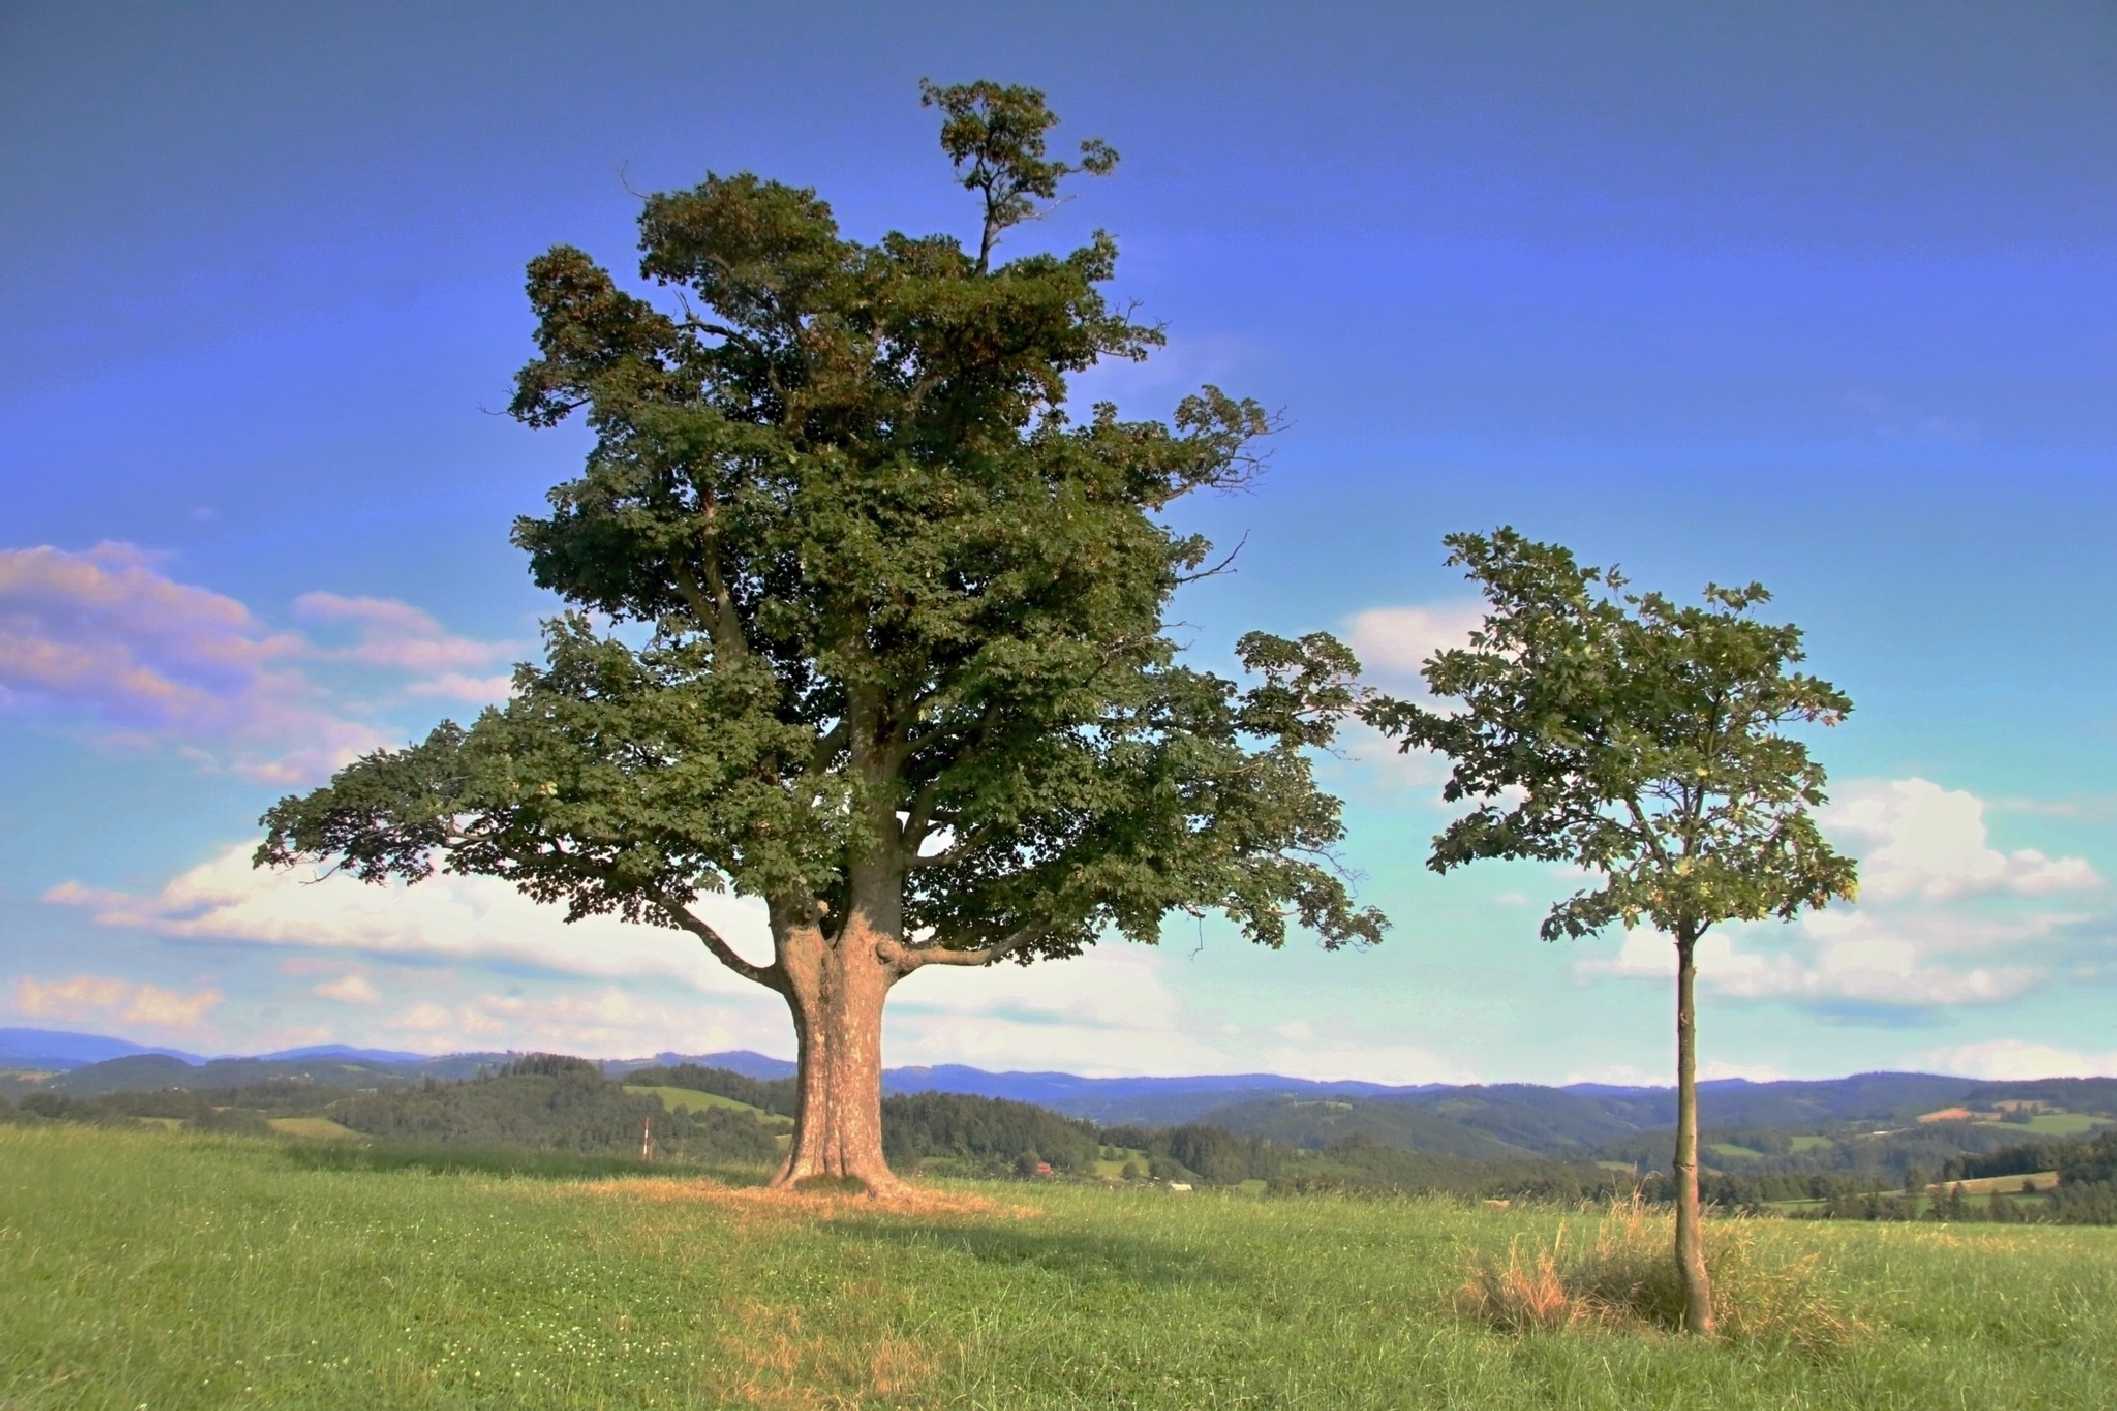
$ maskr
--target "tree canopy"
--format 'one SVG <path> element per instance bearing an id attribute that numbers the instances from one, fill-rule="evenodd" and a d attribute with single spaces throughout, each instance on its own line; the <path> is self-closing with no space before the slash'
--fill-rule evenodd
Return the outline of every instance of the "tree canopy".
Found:
<path id="1" fill-rule="evenodd" d="M 513 528 L 536 582 L 569 604 L 545 629 L 545 661 L 517 669 L 510 701 L 404 749 L 375 753 L 266 814 L 260 865 L 324 858 L 368 881 L 426 878 L 435 867 L 504 879 L 575 918 L 601 912 L 690 931 L 727 967 L 791 997 L 802 1042 L 842 1030 L 867 1087 L 873 1015 L 827 1014 L 823 998 L 859 989 L 828 978 L 856 947 L 897 978 L 928 965 L 1070 957 L 1108 931 L 1151 943 L 1169 911 L 1226 913 L 1250 939 L 1276 947 L 1297 924 L 1330 946 L 1381 939 L 1386 919 L 1354 901 L 1330 854 L 1341 835 L 1339 802 L 1315 786 L 1309 762 L 1358 703 L 1357 660 L 1329 634 L 1242 636 L 1235 649 L 1247 682 L 1184 662 L 1166 624 L 1173 595 L 1217 570 L 1209 543 L 1169 519 L 1184 496 L 1248 484 L 1273 421 L 1258 403 L 1209 386 L 1181 400 L 1166 423 L 1068 403 L 1068 379 L 1105 359 L 1142 360 L 1164 337 L 1108 295 L 1117 245 L 1102 231 L 1076 250 L 998 255 L 1071 177 L 1111 172 L 1118 154 L 1091 138 L 1071 164 L 1049 155 L 1054 116 L 1037 90 L 983 83 L 922 88 L 956 177 L 979 201 L 975 247 L 948 233 L 850 238 L 815 192 L 739 172 L 645 199 L 639 215 L 639 287 L 627 288 L 581 250 L 560 244 L 529 264 L 537 354 L 518 374 L 512 414 L 534 428 L 582 418 L 593 437 L 583 470 Z M 771 913 L 775 958 L 746 959 L 692 907 L 699 893 L 762 897 Z"/>
<path id="2" fill-rule="evenodd" d="M 1479 858 L 1521 858 L 1576 865 L 1594 874 L 1594 882 L 1552 907 L 1540 927 L 1545 940 L 1584 936 L 1616 922 L 1696 938 L 1718 921 L 1784 919 L 1856 892 L 1856 867 L 1822 837 L 1811 811 L 1825 803 L 1825 772 L 1787 727 L 1804 724 L 1836 725 L 1852 710 L 1843 691 L 1793 668 L 1804 659 L 1799 628 L 1758 622 L 1751 611 L 1770 598 L 1763 586 L 1706 587 L 1702 603 L 1683 605 L 1657 593 L 1633 593 L 1621 571 L 1583 566 L 1562 546 L 1536 543 L 1505 527 L 1492 535 L 1451 534 L 1451 557 L 1487 594 L 1489 613 L 1466 647 L 1436 653 L 1424 670 L 1428 687 L 1445 705 L 1380 698 L 1366 707 L 1366 718 L 1410 748 L 1437 749 L 1453 763 L 1443 798 L 1469 807 L 1435 838 L 1428 865 L 1442 872 Z"/>

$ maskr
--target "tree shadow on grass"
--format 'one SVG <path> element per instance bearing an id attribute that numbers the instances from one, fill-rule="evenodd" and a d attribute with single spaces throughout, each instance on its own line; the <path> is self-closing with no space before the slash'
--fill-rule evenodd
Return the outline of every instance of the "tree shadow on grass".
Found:
<path id="1" fill-rule="evenodd" d="M 423 1175 L 479 1175 L 563 1181 L 627 1178 L 695 1178 L 732 1186 L 762 1185 L 769 1173 L 761 1168 L 727 1164 L 663 1162 L 649 1164 L 627 1156 L 468 1146 L 426 1146 L 341 1141 L 328 1143 L 288 1142 L 282 1148 L 282 1159 L 301 1171 Z"/>
<path id="2" fill-rule="evenodd" d="M 1152 1285 L 1166 1287 L 1224 1282 L 1234 1276 L 1215 1261 L 1192 1254 L 1180 1254 L 1147 1243 L 1086 1233 L 1043 1230 L 1032 1224 L 917 1225 L 838 1219 L 828 1225 L 837 1236 L 898 1249 L 958 1253 L 1007 1272 L 1048 1272 L 1084 1287 Z"/>

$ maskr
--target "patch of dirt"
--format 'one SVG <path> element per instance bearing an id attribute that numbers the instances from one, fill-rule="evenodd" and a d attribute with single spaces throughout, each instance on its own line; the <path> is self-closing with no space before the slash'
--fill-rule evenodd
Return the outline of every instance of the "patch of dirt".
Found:
<path id="1" fill-rule="evenodd" d="M 702 1178 L 616 1178 L 575 1183 L 561 1188 L 593 1197 L 649 1205 L 703 1204 L 748 1216 L 819 1220 L 854 1214 L 884 1213 L 917 1216 L 977 1216 L 1016 1219 L 1033 1217 L 1041 1212 L 1027 1207 L 1002 1204 L 979 1196 L 907 1184 L 880 1198 L 862 1194 L 730 1186 Z"/>

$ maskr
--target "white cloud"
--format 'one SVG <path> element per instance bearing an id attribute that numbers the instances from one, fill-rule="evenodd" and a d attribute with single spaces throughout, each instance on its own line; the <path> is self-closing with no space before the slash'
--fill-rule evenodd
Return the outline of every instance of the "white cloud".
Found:
<path id="1" fill-rule="evenodd" d="M 63 882 L 44 893 L 46 902 L 85 908 L 100 925 L 143 930 L 166 937 L 406 958 L 518 965 L 573 975 L 675 979 L 701 991 L 730 992 L 755 988 L 719 967 L 688 934 L 596 916 L 568 926 L 560 909 L 534 902 L 498 879 L 441 874 L 416 885 L 367 885 L 340 874 L 316 882 L 308 872 L 253 869 L 248 844 L 236 844 L 171 879 L 154 894 L 137 896 Z M 699 898 L 696 908 L 746 953 L 762 958 L 771 954 L 763 904 L 710 895 Z"/>
<path id="2" fill-rule="evenodd" d="M 1763 926 L 1723 926 L 1706 934 L 1696 951 L 1699 987 L 1706 993 L 1751 1000 L 1784 1000 L 1815 1003 L 1849 1002 L 1896 1007 L 2000 1003 L 2020 996 L 2044 980 L 2047 970 L 2037 965 L 1949 965 L 1936 962 L 1937 948 L 1926 937 L 1909 935 L 1872 916 L 1854 912 L 1834 916 L 1824 912 L 1793 923 L 1791 943 L 1782 934 L 1771 948 L 1771 929 Z M 1613 976 L 1669 982 L 1674 974 L 1673 941 L 1650 928 L 1628 930 L 1615 957 L 1588 956 L 1576 962 L 1575 974 L 1583 978 Z"/>
<path id="3" fill-rule="evenodd" d="M 339 977 L 315 986 L 312 992 L 319 997 L 343 1003 L 356 1004 L 372 1004 L 379 1001 L 380 994 L 368 978 L 357 972 L 349 972 Z"/>
<path id="4" fill-rule="evenodd" d="M 1915 779 L 1853 781 L 1820 820 L 1861 863 L 1860 903 L 1804 913 L 1796 922 L 1723 925 L 1707 935 L 1698 952 L 1701 989 L 1732 998 L 1910 1008 L 2004 1003 L 2052 981 L 2055 962 L 2042 947 L 2063 930 L 2096 919 L 2092 911 L 2021 911 L 2019 899 L 2100 885 L 2100 878 L 2084 858 L 2050 856 L 2029 848 L 2004 853 L 1989 843 L 1982 803 L 1974 794 Z M 1665 981 L 1674 969 L 1669 940 L 1649 929 L 1628 931 L 1616 955 L 1589 955 L 1575 963 L 1578 977 L 1618 976 Z M 1997 899 L 2016 898 L 2010 911 Z"/>
<path id="5" fill-rule="evenodd" d="M 1998 1039 L 1927 1051 L 1910 1060 L 1909 1066 L 1953 1075 L 1996 1080 L 2024 1080 L 2057 1077 L 2117 1077 L 2117 1049 L 2080 1050 L 2020 1039 Z"/>
<path id="6" fill-rule="evenodd" d="M 1429 604 L 1386 606 L 1367 609 L 1350 618 L 1347 629 L 1349 644 L 1368 671 L 1417 680 L 1427 659 L 1439 651 L 1467 646 L 1469 634 L 1482 624 L 1486 610 L 1483 601 L 1473 599 Z"/>
<path id="7" fill-rule="evenodd" d="M 13 1000 L 15 1011 L 23 1017 L 81 1022 L 119 1022 L 168 1031 L 197 1030 L 223 997 L 216 988 L 205 988 L 188 993 L 113 977 L 84 974 L 61 980 L 41 981 L 25 975 L 15 981 Z"/>
<path id="8" fill-rule="evenodd" d="M 1450 775 L 1450 765 L 1446 756 L 1434 751 L 1422 749 L 1402 750 L 1397 742 L 1363 722 L 1352 720 L 1341 727 L 1338 746 L 1347 757 L 1371 771 L 1390 785 L 1430 795 L 1437 803 L 1441 789 Z"/>
<path id="9" fill-rule="evenodd" d="M 1820 822 L 1861 856 L 1862 896 L 1875 902 L 1912 898 L 1935 902 L 1988 893 L 2039 896 L 2100 886 L 2101 878 L 2083 857 L 2051 857 L 2033 848 L 2004 852 L 1989 844 L 1984 802 L 1968 791 L 1947 789 L 1924 778 L 1856 781 L 1844 787 L 1820 815 Z"/>
<path id="10" fill-rule="evenodd" d="M 503 701 L 511 695 L 514 679 L 508 674 L 475 677 L 459 672 L 447 672 L 437 677 L 412 683 L 405 689 L 412 696 L 435 697 L 479 703 Z"/>

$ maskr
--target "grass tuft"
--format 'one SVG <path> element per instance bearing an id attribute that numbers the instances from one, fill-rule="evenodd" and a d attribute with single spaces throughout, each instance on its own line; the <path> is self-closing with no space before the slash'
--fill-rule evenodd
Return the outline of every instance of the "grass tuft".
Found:
<path id="1" fill-rule="evenodd" d="M 1676 1331 L 1682 1327 L 1683 1297 L 1672 1261 L 1673 1217 L 1650 1209 L 1637 1198 L 1613 1203 L 1601 1212 L 1591 1238 L 1569 1241 L 1564 1221 L 1548 1243 L 1511 1240 L 1503 1260 L 1483 1251 L 1469 1256 L 1457 1300 L 1459 1312 L 1504 1331 L 1518 1333 L 1583 1328 Z M 1818 1253 L 1767 1255 L 1751 1220 L 1724 1217 L 1706 1222 L 1706 1244 L 1715 1318 L 1723 1338 L 1776 1344 L 1818 1354 L 1841 1350 L 1866 1331 L 1832 1296 Z"/>

